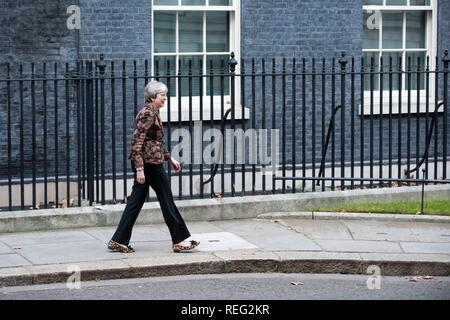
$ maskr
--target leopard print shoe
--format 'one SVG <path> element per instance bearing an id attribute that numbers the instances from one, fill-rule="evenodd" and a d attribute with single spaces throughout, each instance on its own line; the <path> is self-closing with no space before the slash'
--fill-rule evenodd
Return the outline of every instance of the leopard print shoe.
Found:
<path id="1" fill-rule="evenodd" d="M 134 247 L 133 249 L 130 245 L 126 246 L 122 244 L 120 244 L 112 240 L 111 239 L 108 243 L 108 249 L 111 249 L 109 250 L 125 253 L 131 253 L 135 252 Z"/>
<path id="2" fill-rule="evenodd" d="M 199 241 L 191 240 L 189 246 L 185 246 L 176 244 L 175 243 L 172 247 L 173 252 L 177 252 L 188 251 L 193 249 L 197 247 L 200 243 Z"/>

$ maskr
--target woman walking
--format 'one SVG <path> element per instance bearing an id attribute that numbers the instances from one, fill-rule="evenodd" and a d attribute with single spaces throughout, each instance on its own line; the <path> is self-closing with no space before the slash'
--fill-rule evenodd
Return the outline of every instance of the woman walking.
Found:
<path id="1" fill-rule="evenodd" d="M 159 114 L 159 109 L 164 107 L 167 97 L 167 85 L 157 81 L 150 81 L 144 89 L 145 104 L 138 113 L 136 117 L 136 125 L 132 142 L 132 149 L 129 159 L 131 159 L 133 172 L 135 173 L 135 179 L 132 191 L 116 231 L 108 244 L 108 249 L 126 253 L 136 252 L 129 244 L 133 227 L 147 196 L 149 185 L 155 191 L 166 223 L 172 239 L 172 251 L 178 252 L 191 250 L 198 246 L 199 242 L 193 240 L 187 241 L 190 235 L 185 223 L 174 202 L 169 183 L 169 179 L 163 167 L 165 161 L 170 161 L 176 172 L 180 172 L 181 166 L 170 154 L 164 145 L 163 140 L 164 135 L 162 123 Z"/>

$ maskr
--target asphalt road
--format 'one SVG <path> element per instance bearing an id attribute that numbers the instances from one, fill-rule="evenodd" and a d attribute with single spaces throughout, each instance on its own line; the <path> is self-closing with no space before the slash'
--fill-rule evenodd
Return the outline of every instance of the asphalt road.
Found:
<path id="1" fill-rule="evenodd" d="M 71 281 L 70 286 L 76 289 L 68 289 L 67 284 L 58 284 L 0 288 L 0 300 L 141 300 L 270 300 L 335 300 L 339 299 L 348 300 L 450 300 L 450 277 L 417 278 L 412 281 L 412 277 L 392 277 L 370 278 L 364 275 L 310 274 L 225 274 L 223 275 L 196 275 L 167 277 L 84 282 L 79 282 L 80 286 L 77 290 L 77 283 Z"/>

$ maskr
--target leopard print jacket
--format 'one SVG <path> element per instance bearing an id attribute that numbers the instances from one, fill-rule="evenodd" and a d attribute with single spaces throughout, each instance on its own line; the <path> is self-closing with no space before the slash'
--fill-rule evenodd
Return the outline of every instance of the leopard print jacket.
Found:
<path id="1" fill-rule="evenodd" d="M 171 156 L 169 152 L 165 146 L 163 141 L 164 137 L 164 132 L 162 123 L 159 114 L 159 110 L 148 103 L 146 103 L 137 114 L 136 119 L 136 124 L 132 141 L 131 152 L 129 158 L 133 161 L 135 168 L 143 168 L 145 163 L 156 164 L 161 164 L 165 161 L 170 160 Z"/>

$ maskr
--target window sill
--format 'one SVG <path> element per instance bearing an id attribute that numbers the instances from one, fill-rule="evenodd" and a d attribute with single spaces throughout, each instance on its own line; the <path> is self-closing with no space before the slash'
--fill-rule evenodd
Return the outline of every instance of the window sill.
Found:
<path id="1" fill-rule="evenodd" d="M 380 115 L 382 110 L 382 115 L 390 115 L 390 106 L 389 102 L 383 102 L 381 109 L 379 102 L 373 102 L 373 115 Z M 426 101 L 420 101 L 419 106 L 419 111 L 417 108 L 417 101 L 411 101 L 410 106 L 410 114 L 423 113 L 427 113 L 427 105 Z M 408 101 L 402 101 L 400 113 L 399 110 L 399 105 L 398 101 L 392 101 L 392 114 L 408 114 Z M 359 109 L 358 114 L 361 116 L 367 116 L 371 115 L 371 110 L 370 101 L 365 101 L 364 110 L 364 115 L 361 111 L 361 105 L 359 105 Z M 433 113 L 435 110 L 435 101 L 430 100 L 428 104 L 428 113 Z M 444 108 L 441 106 L 437 112 L 443 112 Z M 438 101 L 438 105 L 439 103 L 442 101 Z"/>
<path id="2" fill-rule="evenodd" d="M 221 104 L 213 105 L 212 120 L 211 117 L 211 110 L 209 105 L 203 107 L 202 117 L 200 117 L 200 106 L 197 104 L 193 105 L 191 115 L 189 111 L 189 106 L 182 106 L 181 115 L 181 122 L 192 121 L 209 121 L 213 120 L 218 121 L 222 120 L 222 115 Z M 240 105 L 235 105 L 235 120 L 242 120 L 242 110 L 244 113 L 244 120 L 250 119 L 250 109 L 244 106 L 244 111 Z M 170 122 L 179 122 L 179 112 L 177 107 L 171 107 L 170 114 Z M 160 116 L 162 122 L 168 122 L 168 118 L 169 114 L 167 106 L 160 110 Z M 224 104 L 224 108 L 223 113 L 225 114 L 227 110 L 231 108 L 231 104 L 227 103 L 229 104 Z M 231 111 L 227 117 L 227 121 L 231 121 Z"/>

